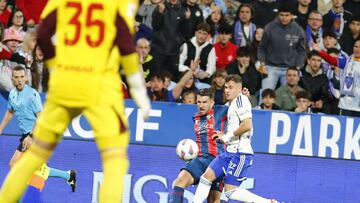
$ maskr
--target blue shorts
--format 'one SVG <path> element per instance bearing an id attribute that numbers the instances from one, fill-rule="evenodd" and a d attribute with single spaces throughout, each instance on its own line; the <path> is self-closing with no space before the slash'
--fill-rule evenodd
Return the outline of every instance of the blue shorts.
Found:
<path id="1" fill-rule="evenodd" d="M 231 153 L 226 151 L 222 153 L 217 157 L 210 163 L 209 167 L 214 171 L 216 178 L 218 178 L 225 175 L 226 173 L 227 168 L 234 155 L 236 155 L 236 153 Z"/>
<path id="2" fill-rule="evenodd" d="M 180 170 L 185 170 L 189 172 L 194 179 L 194 183 L 192 184 L 197 185 L 199 182 L 200 178 L 202 175 L 206 170 L 209 165 L 215 157 L 214 157 L 210 155 L 204 155 L 200 157 L 198 157 L 186 163 L 185 167 L 184 167 Z M 213 182 L 211 189 L 212 190 L 216 190 L 221 192 L 223 187 L 223 182 L 224 176 L 221 176 Z"/>
<path id="3" fill-rule="evenodd" d="M 236 153 L 230 161 L 226 170 L 225 184 L 228 184 L 236 186 L 240 186 L 241 184 L 246 178 L 248 172 L 248 168 L 252 165 L 253 159 L 253 154 Z"/>

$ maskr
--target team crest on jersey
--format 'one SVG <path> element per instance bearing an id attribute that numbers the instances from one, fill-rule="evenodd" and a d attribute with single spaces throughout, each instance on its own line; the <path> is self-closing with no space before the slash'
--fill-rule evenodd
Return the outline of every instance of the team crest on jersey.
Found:
<path id="1" fill-rule="evenodd" d="M 213 118 L 213 116 L 214 115 L 210 114 L 208 115 L 207 116 L 207 120 L 209 120 Z"/>
<path id="2" fill-rule="evenodd" d="M 232 61 L 233 60 L 233 56 L 231 55 L 230 54 L 227 58 L 228 61 Z"/>

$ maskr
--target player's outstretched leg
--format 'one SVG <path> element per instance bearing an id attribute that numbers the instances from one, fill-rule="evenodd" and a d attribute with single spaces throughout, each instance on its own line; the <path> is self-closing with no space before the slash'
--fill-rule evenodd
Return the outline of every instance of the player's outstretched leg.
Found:
<path id="1" fill-rule="evenodd" d="M 273 201 L 269 199 L 264 198 L 253 193 L 245 189 L 237 188 L 235 188 L 231 190 L 225 192 L 226 196 L 230 199 L 235 200 L 246 202 L 263 203 L 273 203 Z"/>
<path id="2" fill-rule="evenodd" d="M 65 179 L 70 186 L 72 190 L 72 192 L 75 192 L 76 188 L 76 171 L 74 170 L 65 171 L 54 168 L 49 167 L 50 173 L 49 172 L 49 177 L 52 177 Z"/>
<path id="3" fill-rule="evenodd" d="M 52 153 L 52 150 L 46 149 L 42 147 L 37 143 L 35 138 L 33 145 L 31 145 L 29 149 L 22 157 L 14 166 L 8 175 L 4 183 L 0 192 L 0 203 L 12 203 L 17 201 L 21 196 L 26 188 L 28 182 L 33 173 L 44 163 L 45 163 Z"/>
<path id="4" fill-rule="evenodd" d="M 201 177 L 193 200 L 194 203 L 203 203 L 207 198 L 209 194 L 211 187 L 212 183 L 216 178 L 215 172 L 209 167 L 208 167 L 205 172 Z"/>
<path id="5" fill-rule="evenodd" d="M 190 173 L 186 170 L 181 170 L 176 180 L 175 181 L 174 186 L 169 196 L 169 203 L 182 203 L 183 201 L 184 189 L 194 183 L 194 179 Z M 195 161 L 190 161 L 193 162 Z"/>

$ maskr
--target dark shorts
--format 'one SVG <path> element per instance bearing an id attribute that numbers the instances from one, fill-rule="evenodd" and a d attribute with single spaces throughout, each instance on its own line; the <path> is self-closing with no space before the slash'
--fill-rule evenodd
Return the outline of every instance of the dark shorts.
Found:
<path id="1" fill-rule="evenodd" d="M 18 151 L 23 152 L 23 142 L 25 138 L 29 135 L 31 134 L 29 133 L 25 134 L 22 134 L 21 138 L 19 140 L 20 143 L 17 148 Z"/>
<path id="2" fill-rule="evenodd" d="M 203 173 L 204 173 L 211 162 L 215 157 L 207 155 L 200 157 L 198 157 L 186 163 L 185 167 L 184 167 L 180 170 L 185 170 L 189 172 L 192 176 L 194 179 L 194 183 L 192 184 L 196 185 L 198 184 Z M 216 190 L 221 192 L 223 188 L 223 182 L 224 176 L 220 176 L 222 177 L 217 178 L 212 184 L 211 190 Z"/>

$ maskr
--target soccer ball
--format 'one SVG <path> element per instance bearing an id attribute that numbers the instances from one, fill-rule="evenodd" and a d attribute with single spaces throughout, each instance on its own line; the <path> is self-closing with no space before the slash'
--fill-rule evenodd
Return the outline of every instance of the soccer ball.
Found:
<path id="1" fill-rule="evenodd" d="M 176 148 L 176 152 L 179 158 L 185 161 L 188 161 L 193 159 L 197 157 L 198 151 L 199 151 L 198 146 L 195 141 L 194 141 L 190 139 L 182 139 L 178 144 Z"/>

